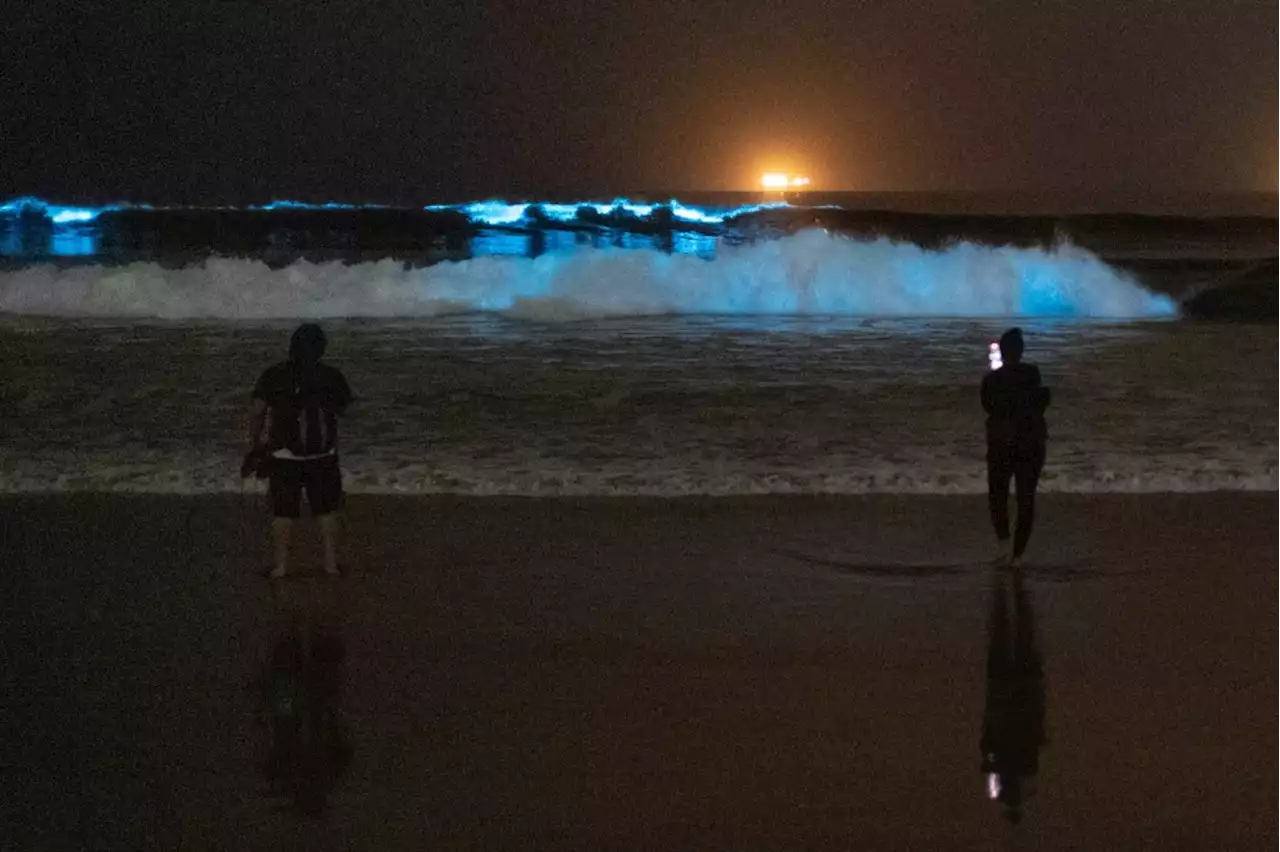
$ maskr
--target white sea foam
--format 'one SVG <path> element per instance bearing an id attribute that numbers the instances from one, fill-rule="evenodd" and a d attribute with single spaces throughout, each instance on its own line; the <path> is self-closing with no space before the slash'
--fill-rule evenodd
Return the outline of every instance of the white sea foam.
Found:
<path id="1" fill-rule="evenodd" d="M 581 497 L 586 496 L 731 496 L 777 494 L 900 494 L 945 495 L 984 494 L 987 484 L 981 465 L 944 465 L 939 468 L 840 469 L 824 466 L 809 470 L 779 469 L 672 467 L 662 468 L 625 466 L 590 468 L 550 463 L 540 469 L 442 464 L 406 458 L 381 463 L 348 465 L 344 476 L 347 492 L 359 494 L 455 494 L 481 496 Z M 161 464 L 145 464 L 124 456 L 114 463 L 104 460 L 86 469 L 49 475 L 47 466 L 12 464 L 0 476 L 0 493 L 148 493 L 189 495 L 264 491 L 263 483 L 252 480 L 243 482 L 234 476 L 235 459 L 174 457 Z M 1143 462 L 1098 467 L 1090 470 L 1054 471 L 1041 483 L 1041 493 L 1196 493 L 1220 491 L 1275 492 L 1279 486 L 1274 462 L 1248 470 L 1228 469 L 1187 458 L 1168 458 L 1164 466 Z"/>
<path id="2" fill-rule="evenodd" d="M 168 269 L 154 263 L 59 268 L 45 264 L 0 274 L 0 313 L 66 316 L 253 319 L 280 317 L 428 317 L 467 312 L 490 312 L 543 321 L 596 317 L 689 314 L 887 316 L 1051 316 L 1131 318 L 1173 316 L 1178 309 L 1168 297 L 1152 293 L 1084 249 L 1067 244 L 1041 249 L 981 246 L 965 242 L 937 251 L 887 240 L 860 241 L 813 230 L 750 245 L 721 247 L 713 260 L 646 249 L 582 248 L 536 257 L 483 257 L 414 269 L 392 260 L 356 264 L 296 262 L 278 270 L 252 259 L 214 258 L 186 268 Z"/>

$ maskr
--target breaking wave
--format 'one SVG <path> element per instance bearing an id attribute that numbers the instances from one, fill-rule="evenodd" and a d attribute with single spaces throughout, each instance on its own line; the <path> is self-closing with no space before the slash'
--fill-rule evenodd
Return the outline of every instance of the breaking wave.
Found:
<path id="1" fill-rule="evenodd" d="M 392 259 L 354 264 L 297 261 L 280 269 L 252 259 L 214 258 L 175 270 L 153 263 L 62 268 L 42 264 L 0 274 L 0 312 L 37 315 L 247 319 L 294 317 L 419 317 L 472 312 L 491 312 L 544 321 L 617 316 L 721 314 L 881 316 L 1043 316 L 1121 318 L 1167 317 L 1178 313 L 1174 300 L 1147 290 L 1088 251 L 1067 243 L 1048 248 L 990 247 L 964 241 L 936 251 L 886 239 L 858 240 L 815 229 L 748 245 L 720 247 L 711 260 L 652 249 L 580 248 L 533 257 L 486 256 L 416 268 Z"/>

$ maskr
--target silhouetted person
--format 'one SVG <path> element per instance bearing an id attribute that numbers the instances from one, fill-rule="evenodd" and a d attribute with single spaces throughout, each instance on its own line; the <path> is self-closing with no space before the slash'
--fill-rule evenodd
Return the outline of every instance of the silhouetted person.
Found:
<path id="1" fill-rule="evenodd" d="M 303 491 L 313 516 L 319 519 L 323 543 L 325 573 L 337 574 L 337 520 L 344 499 L 338 456 L 337 417 L 345 412 L 353 397 L 343 373 L 321 362 L 328 341 L 319 325 L 303 324 L 293 333 L 289 349 L 289 359 L 270 367 L 259 378 L 252 393 L 249 432 L 250 449 L 245 471 L 265 464 L 273 510 L 272 532 L 274 561 L 271 577 L 278 578 L 287 575 L 293 523 L 299 517 Z"/>
<path id="2" fill-rule="evenodd" d="M 1030 782 L 1038 771 L 1040 747 L 1045 743 L 1045 696 L 1042 659 L 1037 647 L 1033 612 L 1029 594 L 1023 590 L 1020 572 L 1014 572 L 1012 580 L 1013 618 L 1011 623 L 1003 574 L 993 579 L 986 671 L 986 698 L 980 746 L 982 755 L 981 770 L 986 778 L 988 796 L 1004 805 L 1004 816 L 1013 823 L 1019 822 Z"/>
<path id="3" fill-rule="evenodd" d="M 1047 430 L 1044 413 L 1049 404 L 1050 392 L 1042 383 L 1038 367 L 1021 362 L 1024 346 L 1021 330 L 1013 327 L 1001 335 L 1000 344 L 1003 366 L 991 371 L 984 377 L 981 388 L 981 402 L 986 413 L 987 467 L 990 517 L 1000 546 L 999 562 L 1015 563 L 1022 557 L 1030 537 L 1034 520 L 1035 492 L 1045 460 Z M 1016 534 L 1010 551 L 1008 492 L 1011 477 L 1016 483 L 1018 507 Z"/>

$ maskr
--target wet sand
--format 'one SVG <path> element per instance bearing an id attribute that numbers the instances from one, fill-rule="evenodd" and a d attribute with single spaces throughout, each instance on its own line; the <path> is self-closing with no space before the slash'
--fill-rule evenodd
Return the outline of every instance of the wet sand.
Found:
<path id="1" fill-rule="evenodd" d="M 347 577 L 335 581 L 301 577 L 274 588 L 257 573 L 266 560 L 260 508 L 229 498 L 91 496 L 0 499 L 3 539 L 1 646 L 5 649 L 0 849 L 686 849 L 693 848 L 1058 849 L 1272 849 L 1276 842 L 1277 495 L 1043 497 L 1024 582 L 1040 660 L 1046 740 L 1021 825 L 1003 821 L 980 770 L 993 577 L 983 499 L 963 497 L 540 500 L 352 497 Z M 353 758 L 332 784 L 323 816 L 305 816 L 272 791 L 261 770 L 269 740 L 259 686 L 273 643 L 290 615 L 342 638 L 341 709 Z"/>

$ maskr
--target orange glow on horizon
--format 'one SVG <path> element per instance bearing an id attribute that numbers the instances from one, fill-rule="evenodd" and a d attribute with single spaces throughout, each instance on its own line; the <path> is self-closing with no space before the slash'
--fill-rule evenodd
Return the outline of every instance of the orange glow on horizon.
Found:
<path id="1" fill-rule="evenodd" d="M 808 176 L 790 174 L 781 172 L 766 172 L 761 175 L 760 186 L 767 191 L 784 191 L 790 189 L 801 189 L 807 187 L 811 184 L 811 180 Z"/>

